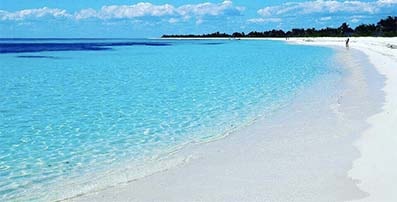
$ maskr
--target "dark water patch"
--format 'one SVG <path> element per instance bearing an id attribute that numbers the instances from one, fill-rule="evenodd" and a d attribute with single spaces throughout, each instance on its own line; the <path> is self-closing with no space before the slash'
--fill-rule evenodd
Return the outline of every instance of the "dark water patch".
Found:
<path id="1" fill-rule="evenodd" d="M 220 45 L 225 43 L 217 42 L 207 42 L 205 43 L 200 43 L 200 45 Z"/>
<path id="2" fill-rule="evenodd" d="M 130 40 L 139 40 L 139 38 L 0 38 L 0 41 L 55 41 L 53 40 L 60 41 L 74 41 L 79 40 L 90 41 L 101 40 L 101 41 L 105 40 L 109 41 L 110 40 L 125 40 L 123 41 Z"/>
<path id="3" fill-rule="evenodd" d="M 168 46 L 172 45 L 168 43 L 154 42 L 100 42 L 96 43 L 0 43 L 0 54 L 9 53 L 20 53 L 33 52 L 56 51 L 93 51 L 110 50 L 112 46 Z"/>
<path id="4" fill-rule="evenodd" d="M 15 56 L 18 58 L 38 58 L 53 59 L 60 59 L 60 57 L 48 56 L 32 55 L 21 55 L 19 56 Z"/>

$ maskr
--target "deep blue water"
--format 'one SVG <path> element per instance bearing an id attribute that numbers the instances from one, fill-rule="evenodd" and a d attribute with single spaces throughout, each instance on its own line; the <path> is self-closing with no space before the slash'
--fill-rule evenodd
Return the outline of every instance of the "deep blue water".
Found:
<path id="1" fill-rule="evenodd" d="M 0 47 L 0 200 L 43 200 L 56 199 L 55 188 L 58 183 L 68 181 L 79 182 L 81 178 L 97 173 L 96 179 L 101 179 L 100 173 L 134 163 L 144 164 L 145 160 L 168 152 L 179 145 L 207 140 L 219 136 L 260 116 L 271 118 L 271 114 L 286 105 L 300 89 L 310 85 L 318 76 L 336 73 L 332 66 L 333 51 L 327 48 L 293 45 L 272 41 L 195 41 L 110 39 L 74 39 L 70 40 L 48 39 L 35 39 L 23 40 L 1 39 Z M 84 184 L 73 184 L 77 190 L 96 185 L 84 180 Z"/>
<path id="2" fill-rule="evenodd" d="M 33 52 L 56 51 L 93 51 L 106 50 L 110 50 L 112 46 L 166 46 L 170 45 L 169 43 L 159 42 L 93 42 L 71 43 L 65 43 L 59 42 L 55 43 L 51 43 L 45 42 L 47 43 L 0 43 L 0 53 L 18 53 Z"/>

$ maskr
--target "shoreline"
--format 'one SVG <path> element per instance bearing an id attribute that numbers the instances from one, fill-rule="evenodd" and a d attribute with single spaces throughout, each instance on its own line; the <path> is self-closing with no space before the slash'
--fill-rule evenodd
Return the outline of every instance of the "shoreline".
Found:
<path id="1" fill-rule="evenodd" d="M 375 68 L 378 73 L 385 77 L 385 84 L 382 90 L 385 95 L 385 100 L 382 107 L 382 111 L 370 117 L 366 120 L 371 126 L 362 133 L 360 138 L 353 144 L 359 151 L 361 156 L 353 162 L 353 166 L 349 173 L 350 177 L 359 181 L 357 184 L 360 189 L 370 194 L 365 198 L 359 201 L 397 201 L 397 183 L 392 179 L 397 179 L 397 151 L 395 147 L 397 144 L 397 138 L 396 134 L 397 128 L 397 93 L 397 50 L 392 48 L 397 44 L 397 38 L 385 38 L 388 40 L 378 41 L 375 38 L 363 37 L 361 38 L 351 38 L 351 47 L 359 50 L 366 54 L 370 62 Z M 337 45 L 328 39 L 323 39 L 323 41 L 317 41 L 313 40 L 313 45 L 320 45 L 324 46 Z M 303 42 L 296 40 L 297 44 Z M 338 45 L 343 47 L 343 43 Z"/>
<path id="2" fill-rule="evenodd" d="M 305 201 L 324 199 L 335 199 L 333 194 L 337 194 L 340 200 L 368 199 L 366 192 L 371 196 L 371 192 L 360 186 L 360 191 L 356 186 L 356 179 L 366 182 L 359 176 L 355 175 L 354 169 L 358 168 L 356 164 L 365 156 L 359 157 L 359 153 L 355 151 L 351 143 L 361 141 L 362 130 L 369 126 L 361 125 L 357 127 L 361 134 L 356 134 L 351 137 L 337 137 L 337 135 L 327 133 L 327 138 L 333 143 L 325 142 L 314 135 L 309 137 L 303 136 L 298 138 L 290 136 L 295 134 L 283 135 L 286 131 L 276 123 L 269 124 L 261 120 L 251 126 L 239 130 L 223 139 L 203 144 L 190 146 L 177 154 L 188 159 L 186 163 L 132 182 L 75 198 L 66 199 L 73 201 L 103 201 L 110 200 L 123 201 L 127 200 L 148 201 L 158 200 L 181 201 L 188 199 L 205 201 L 250 200 L 273 199 L 309 199 Z M 310 173 L 301 169 L 297 169 L 304 177 L 289 175 L 287 170 L 294 164 L 302 164 L 298 160 L 309 153 L 299 148 L 292 149 L 303 156 L 295 155 L 285 151 L 277 151 L 280 147 L 293 145 L 297 142 L 301 146 L 306 147 L 312 152 L 323 151 L 318 146 L 331 144 L 337 147 L 341 140 L 345 146 L 341 148 L 342 151 L 324 151 L 321 155 L 315 154 L 315 157 L 304 157 L 310 159 L 303 159 L 303 163 L 320 162 L 330 166 L 336 163 L 344 168 L 334 168 L 339 171 L 335 174 L 332 169 L 325 168 L 314 163 L 313 167 L 320 167 L 320 169 L 313 169 Z M 313 43 L 316 39 L 305 41 L 290 38 L 289 42 L 307 45 L 344 46 L 343 38 L 338 38 L 332 41 L 324 41 Z M 293 116 L 306 115 L 295 105 L 296 112 L 289 118 L 290 113 L 281 113 L 280 120 L 286 118 L 296 121 L 295 129 L 305 126 L 309 120 L 297 121 Z M 302 191 L 316 191 L 319 193 L 290 193 L 285 196 L 280 195 L 285 188 L 291 191 L 298 191 L 299 185 L 302 181 L 307 183 Z M 276 195 L 266 196 L 255 196 L 251 194 L 262 189 L 274 189 L 273 185 L 277 191 Z M 344 157 L 328 163 L 327 155 L 333 154 L 342 155 L 344 150 L 348 154 L 349 158 Z M 342 108 L 334 105 L 340 101 L 338 97 L 330 96 L 332 103 L 327 103 L 333 107 L 321 110 L 337 110 Z M 349 175 L 354 181 L 345 176 L 337 179 L 332 179 L 331 176 L 348 174 L 346 172 L 352 168 L 351 161 L 357 158 Z M 264 130 L 270 133 L 277 131 L 280 136 L 270 137 L 254 137 L 262 135 Z M 326 125 L 330 122 L 319 120 L 321 125 L 335 133 L 342 132 Z M 327 180 L 327 186 L 316 188 L 312 184 L 322 184 L 314 177 L 320 177 L 320 180 Z M 272 176 L 282 177 L 282 183 L 275 184 L 269 183 L 275 180 Z M 298 134 L 305 134 L 315 129 L 322 130 L 315 127 L 301 130 Z M 250 180 L 256 179 L 257 175 L 266 181 L 265 185 Z M 211 188 L 226 186 L 221 189 L 221 193 L 216 193 Z M 263 175 L 258 170 L 259 167 L 272 174 Z M 352 132 L 345 124 L 340 126 L 346 131 L 342 133 Z M 275 167 L 262 162 L 270 159 Z M 317 106 L 319 103 L 312 99 L 309 103 Z M 326 187 L 331 185 L 343 186 L 334 191 L 335 187 Z M 187 182 L 194 182 L 191 187 L 185 187 Z M 282 159 L 274 159 L 273 155 L 281 155 Z M 239 187 L 238 184 L 248 184 L 246 188 Z M 254 148 L 241 148 L 240 145 L 246 145 Z M 292 184 L 290 179 L 297 180 L 298 184 Z M 306 182 L 307 178 L 312 179 L 316 183 Z M 318 144 L 314 146 L 300 139 Z M 247 174 L 239 173 L 239 170 L 249 171 Z M 335 124 L 342 124 L 333 119 L 334 113 L 331 117 Z M 329 171 L 328 176 L 318 171 Z M 348 100 L 345 102 L 351 105 L 354 101 Z M 317 114 L 309 111 L 312 118 Z M 369 131 L 374 127 L 370 126 L 364 132 Z M 352 44 L 356 43 L 355 39 L 351 39 Z M 156 196 L 148 196 L 156 192 Z M 386 84 L 389 79 L 386 74 Z M 386 91 L 386 106 L 388 100 Z M 208 194 L 210 198 L 202 196 Z M 236 148 L 242 151 L 235 152 Z M 281 169 L 280 174 L 276 169 Z M 260 40 L 275 40 L 273 39 L 264 39 Z M 217 165 L 221 163 L 227 166 Z M 383 111 L 374 115 L 382 114 Z M 360 154 L 363 149 L 359 148 Z M 234 194 L 227 193 L 236 191 Z M 367 114 L 372 116 L 373 112 Z M 205 173 L 200 174 L 204 169 Z M 379 70 L 375 63 L 375 68 Z M 236 167 L 240 170 L 232 169 Z M 203 179 L 208 179 L 208 183 Z M 289 160 L 292 162 L 283 162 Z M 246 165 L 240 163 L 249 163 Z M 166 190 L 162 189 L 167 186 Z"/>
<path id="3" fill-rule="evenodd" d="M 397 67 L 397 50 L 389 47 L 387 52 L 384 52 L 381 47 L 370 45 L 364 51 L 369 57 L 370 62 L 374 64 L 380 74 L 386 77 L 385 85 L 383 89 L 385 93 L 385 102 L 380 113 L 374 115 L 367 120 L 371 127 L 363 133 L 361 138 L 354 145 L 359 149 L 362 156 L 354 162 L 352 170 L 349 173 L 350 176 L 361 180 L 358 187 L 370 193 L 369 197 L 361 201 L 397 201 L 397 183 L 392 179 L 397 179 L 397 152 L 396 148 L 397 142 L 397 138 L 396 134 L 397 130 Z M 397 43 L 397 39 L 395 37 L 393 43 Z"/>

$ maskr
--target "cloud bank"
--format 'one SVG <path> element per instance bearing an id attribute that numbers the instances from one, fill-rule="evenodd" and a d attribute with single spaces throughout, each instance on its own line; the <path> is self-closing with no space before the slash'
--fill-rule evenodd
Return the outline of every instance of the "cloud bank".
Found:
<path id="1" fill-rule="evenodd" d="M 62 9 L 54 8 L 56 9 L 44 7 L 43 8 L 33 9 L 26 9 L 18 11 L 13 12 L 3 11 L 5 10 L 0 10 L 0 19 L 3 20 L 13 20 L 18 21 L 27 19 L 38 18 L 48 17 L 59 18 L 72 17 L 66 10 Z"/>
<path id="2" fill-rule="evenodd" d="M 322 0 L 314 0 L 316 1 L 293 2 L 287 2 L 280 5 L 272 6 L 268 6 L 258 10 L 257 13 L 260 17 L 246 20 L 249 23 L 262 23 L 275 22 L 275 18 L 279 23 L 285 19 L 294 19 L 302 17 L 309 17 L 318 19 L 322 21 L 332 20 L 330 16 L 335 16 L 336 18 L 344 16 L 364 15 L 376 15 L 378 14 L 383 16 L 395 14 L 397 6 L 397 0 L 381 0 L 370 2 L 366 2 L 354 0 L 350 1 Z M 354 18 L 354 22 L 358 22 L 358 18 Z"/>
<path id="3" fill-rule="evenodd" d="M 105 24 L 115 23 L 121 20 L 128 22 L 136 22 L 154 25 L 160 23 L 167 24 L 186 23 L 193 22 L 200 24 L 207 21 L 221 24 L 239 22 L 241 26 L 253 24 L 280 24 L 289 21 L 289 24 L 299 22 L 323 24 L 327 21 L 345 21 L 358 22 L 362 19 L 378 18 L 396 14 L 397 0 L 378 0 L 370 2 L 365 1 L 353 0 L 342 1 L 336 0 L 321 0 L 297 2 L 292 1 L 277 5 L 264 7 L 251 13 L 245 11 L 245 7 L 234 5 L 231 0 L 224 0 L 223 2 L 215 3 L 208 2 L 193 4 L 186 4 L 178 6 L 170 4 L 156 4 L 148 2 L 144 2 L 128 5 L 105 5 L 98 9 L 88 8 L 72 12 L 59 8 L 48 8 L 48 7 L 28 9 L 13 11 L 0 10 L 0 21 L 7 21 L 12 23 L 15 21 L 28 21 L 32 20 L 41 21 L 52 19 L 58 20 L 63 19 L 71 22 L 78 21 L 99 21 Z"/>
<path id="4" fill-rule="evenodd" d="M 265 17 L 268 16 L 288 16 L 303 15 L 320 13 L 323 14 L 339 14 L 343 13 L 356 14 L 373 14 L 381 12 L 386 12 L 390 14 L 396 9 L 397 0 L 381 0 L 374 2 L 348 1 L 322 0 L 315 0 L 317 1 L 295 2 L 290 2 L 277 6 L 271 6 L 265 7 L 257 11 L 258 14 Z"/>
<path id="5" fill-rule="evenodd" d="M 199 21 L 203 21 L 204 18 L 211 17 L 239 16 L 244 11 L 244 7 L 234 6 L 231 0 L 226 0 L 220 3 L 210 3 L 210 2 L 195 4 L 187 4 L 177 7 L 170 4 L 157 5 L 146 2 L 142 2 L 131 5 L 115 5 L 103 6 L 101 9 L 97 10 L 91 8 L 83 9 L 74 13 L 69 13 L 65 10 L 57 8 L 47 8 L 47 7 L 35 9 L 28 9 L 12 12 L 0 10 L 0 19 L 2 20 L 17 21 L 42 18 L 67 18 L 76 20 L 93 19 L 105 20 L 120 19 L 133 19 L 156 18 L 166 18 L 167 22 L 174 23 L 181 21 L 185 21 L 193 18 Z"/>

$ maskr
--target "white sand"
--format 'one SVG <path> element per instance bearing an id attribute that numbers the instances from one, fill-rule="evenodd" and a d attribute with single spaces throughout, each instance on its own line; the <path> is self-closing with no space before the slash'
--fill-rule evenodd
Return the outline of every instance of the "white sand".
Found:
<path id="1" fill-rule="evenodd" d="M 352 38 L 350 47 L 364 52 L 379 73 L 385 76 L 385 102 L 380 112 L 374 115 L 370 106 L 374 105 L 370 96 L 375 95 L 366 85 L 365 74 L 355 56 L 347 52 L 341 56 L 349 62 L 351 74 L 346 80 L 342 80 L 349 88 L 341 93 L 338 91 L 332 92 L 332 84 L 322 83 L 307 92 L 310 96 L 299 96 L 288 112 L 280 112 L 272 121 L 262 120 L 221 140 L 199 145 L 193 145 L 174 155 L 179 158 L 185 158 L 187 162 L 176 167 L 130 182 L 69 199 L 71 201 L 349 201 L 353 200 L 374 201 L 397 201 L 397 127 L 397 51 L 386 47 L 387 43 L 397 44 L 397 38 Z M 290 39 L 291 42 L 315 45 L 345 46 L 343 39 L 329 38 L 307 40 L 299 39 Z M 366 116 L 371 116 L 368 120 L 369 125 L 365 123 Z M 323 90 L 324 95 L 317 95 Z M 324 86 L 331 88 L 324 90 Z"/>
<path id="2" fill-rule="evenodd" d="M 386 95 L 383 111 L 369 118 L 368 121 L 371 125 L 371 128 L 364 132 L 361 138 L 355 144 L 361 153 L 361 157 L 354 162 L 353 168 L 348 174 L 353 178 L 360 180 L 359 187 L 371 195 L 362 201 L 397 201 L 397 110 L 397 49 L 393 50 L 385 47 L 385 43 L 389 43 L 397 45 L 397 37 L 388 41 L 380 42 L 373 39 L 358 39 L 357 46 L 368 55 L 371 63 L 374 64 L 378 71 L 386 77 L 386 84 L 383 89 Z"/>
<path id="3" fill-rule="evenodd" d="M 359 188 L 370 194 L 365 198 L 360 201 L 376 202 L 375 201 L 389 202 L 397 201 L 397 49 L 388 48 L 389 45 L 397 46 L 397 38 L 379 38 L 365 37 L 363 38 L 351 38 L 350 47 L 360 50 L 368 56 L 370 61 L 376 68 L 379 73 L 385 76 L 386 80 L 383 90 L 385 93 L 385 102 L 382 108 L 383 111 L 369 118 L 368 123 L 372 126 L 363 133 L 361 138 L 355 144 L 361 153 L 361 157 L 354 161 L 353 168 L 349 171 L 349 176 L 360 181 L 358 184 Z M 310 39 L 314 42 L 303 42 L 297 38 L 292 40 L 304 44 L 308 43 L 318 45 L 333 45 L 344 46 L 343 41 L 337 39 L 327 38 L 321 39 Z"/>

